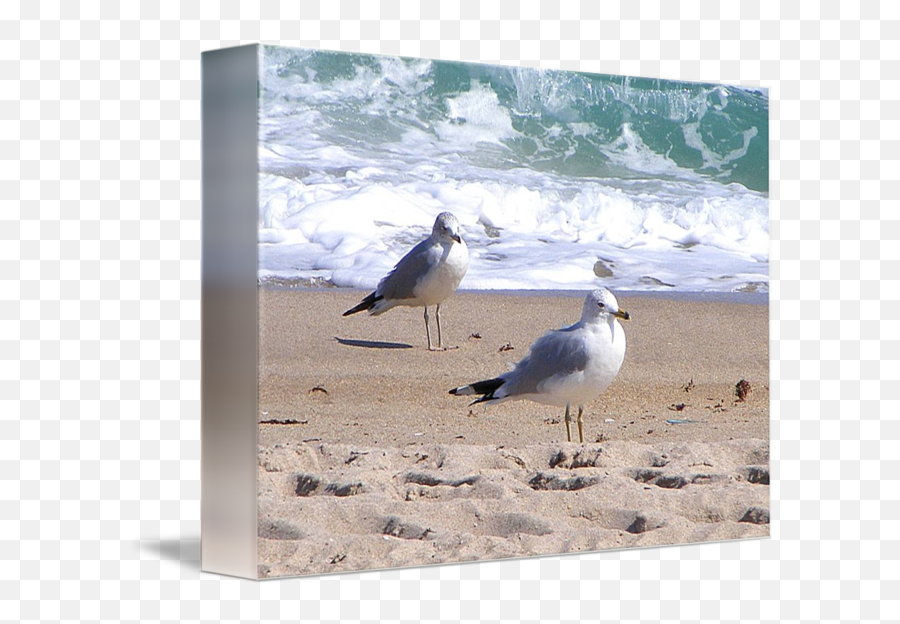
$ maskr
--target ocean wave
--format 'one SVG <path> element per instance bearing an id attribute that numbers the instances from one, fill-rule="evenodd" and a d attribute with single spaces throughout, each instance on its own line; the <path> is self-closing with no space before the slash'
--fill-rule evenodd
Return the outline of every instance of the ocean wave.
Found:
<path id="1" fill-rule="evenodd" d="M 711 177 L 764 192 L 768 190 L 768 97 L 763 91 L 729 86 L 522 68 L 515 68 L 266 47 L 262 84 L 264 116 L 275 123 L 266 125 L 266 136 L 291 131 L 277 122 L 286 116 L 336 145 L 346 143 L 371 152 L 409 138 L 416 138 L 420 148 L 426 135 L 431 149 L 439 154 L 455 150 L 474 153 L 476 144 L 493 144 L 507 148 L 492 152 L 492 161 L 478 160 L 493 167 L 529 166 L 577 177 L 639 177 L 645 173 L 665 174 L 674 178 Z M 647 149 L 635 154 L 635 145 L 642 145 Z"/>
<path id="2" fill-rule="evenodd" d="M 622 289 L 736 290 L 765 289 L 768 282 L 768 99 L 763 91 L 715 85 L 265 47 L 260 88 L 260 279 L 323 279 L 340 286 L 372 287 L 412 244 L 427 235 L 436 214 L 448 209 L 459 218 L 473 258 L 462 288 L 588 288 L 600 283 Z"/>

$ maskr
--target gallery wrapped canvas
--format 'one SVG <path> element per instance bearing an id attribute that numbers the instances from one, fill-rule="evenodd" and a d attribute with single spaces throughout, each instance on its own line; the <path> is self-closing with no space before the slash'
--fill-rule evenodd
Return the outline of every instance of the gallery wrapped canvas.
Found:
<path id="1" fill-rule="evenodd" d="M 248 45 L 203 54 L 203 568 L 254 579 L 759 537 L 769 534 L 768 199 L 768 92 L 723 85 Z"/>

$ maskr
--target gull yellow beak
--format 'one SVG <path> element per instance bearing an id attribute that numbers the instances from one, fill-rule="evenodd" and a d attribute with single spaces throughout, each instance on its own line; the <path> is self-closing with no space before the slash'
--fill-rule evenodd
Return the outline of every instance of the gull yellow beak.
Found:
<path id="1" fill-rule="evenodd" d="M 620 310 L 616 311 L 613 315 L 620 318 L 624 320 L 630 320 L 630 314 L 626 311 L 620 309 Z"/>
<path id="2" fill-rule="evenodd" d="M 461 243 L 461 237 L 457 234 L 452 234 L 450 238 L 458 243 Z"/>

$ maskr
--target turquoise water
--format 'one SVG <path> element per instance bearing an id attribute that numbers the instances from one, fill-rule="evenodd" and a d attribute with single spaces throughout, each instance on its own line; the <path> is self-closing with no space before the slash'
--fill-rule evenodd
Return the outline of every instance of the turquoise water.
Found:
<path id="1" fill-rule="evenodd" d="M 768 98 L 765 92 L 722 85 L 535 69 L 404 59 L 357 54 L 267 48 L 267 54 L 277 66 L 277 76 L 288 81 L 293 78 L 317 85 L 338 98 L 320 97 L 321 109 L 339 135 L 334 137 L 338 144 L 359 141 L 372 145 L 397 141 L 408 128 L 420 129 L 440 139 L 441 124 L 449 122 L 460 127 L 474 123 L 489 141 L 497 140 L 507 149 L 495 151 L 478 164 L 500 168 L 526 167 L 577 177 L 642 178 L 648 173 L 677 177 L 687 170 L 723 183 L 737 182 L 752 190 L 768 192 Z M 382 118 L 372 118 L 373 108 L 389 107 Z M 472 95 L 460 104 L 452 104 L 462 94 Z M 507 113 L 511 132 L 499 110 Z"/>

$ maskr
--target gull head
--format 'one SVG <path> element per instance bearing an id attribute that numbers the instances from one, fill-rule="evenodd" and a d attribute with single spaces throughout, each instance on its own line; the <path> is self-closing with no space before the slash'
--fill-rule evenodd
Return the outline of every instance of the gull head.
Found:
<path id="1" fill-rule="evenodd" d="M 461 242 L 461 238 L 459 232 L 459 223 L 456 217 L 451 212 L 442 212 L 437 217 L 433 226 L 432 237 L 441 243 Z"/>
<path id="2" fill-rule="evenodd" d="M 582 319 L 587 321 L 597 319 L 606 321 L 611 317 L 617 317 L 624 320 L 630 320 L 630 316 L 628 312 L 619 308 L 618 302 L 613 294 L 605 288 L 599 288 L 589 293 L 585 300 Z"/>

